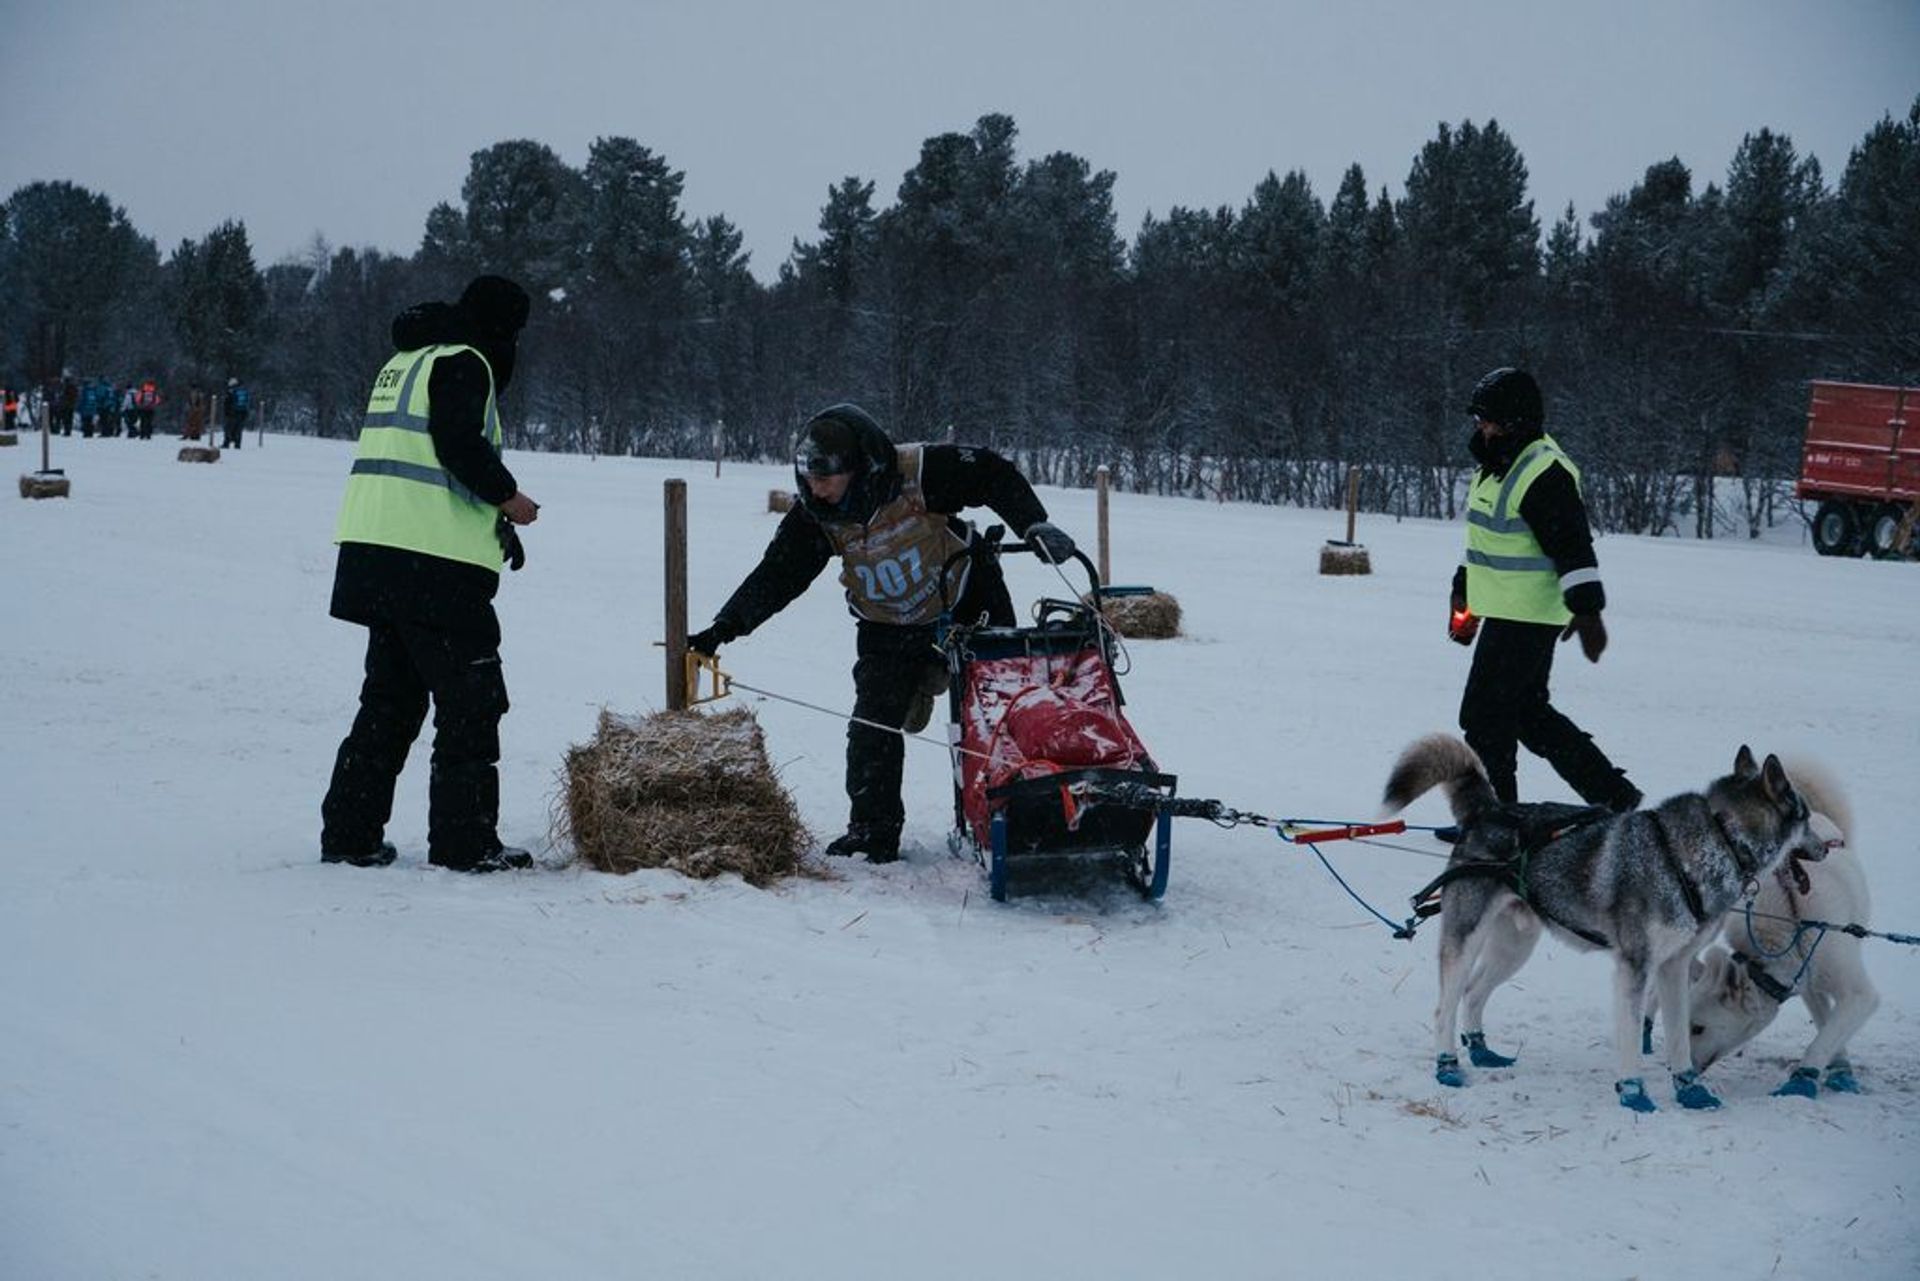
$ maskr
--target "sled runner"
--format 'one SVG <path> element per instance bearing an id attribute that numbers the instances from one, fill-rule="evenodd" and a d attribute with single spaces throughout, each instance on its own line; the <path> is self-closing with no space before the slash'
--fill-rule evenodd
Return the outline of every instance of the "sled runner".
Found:
<path id="1" fill-rule="evenodd" d="M 1114 664 L 1117 641 L 1095 604 L 1103 597 L 1150 590 L 1103 588 L 1091 560 L 1077 551 L 1072 558 L 1086 573 L 1091 588 L 1083 600 L 1041 600 L 1035 607 L 1035 625 L 1025 627 L 967 626 L 961 619 L 947 622 L 941 641 L 949 662 L 950 744 L 955 793 L 955 826 L 948 843 L 956 854 L 969 849 L 986 872 L 992 899 L 1004 902 L 1021 871 L 1064 860 L 1119 862 L 1146 898 L 1159 900 L 1168 886 L 1171 816 L 1150 802 L 1173 796 L 1177 778 L 1161 771 L 1126 718 Z M 960 557 L 1033 552 L 1027 543 L 1002 544 L 997 526 Z M 1082 795 L 1124 782 L 1143 803 L 1081 803 Z"/>

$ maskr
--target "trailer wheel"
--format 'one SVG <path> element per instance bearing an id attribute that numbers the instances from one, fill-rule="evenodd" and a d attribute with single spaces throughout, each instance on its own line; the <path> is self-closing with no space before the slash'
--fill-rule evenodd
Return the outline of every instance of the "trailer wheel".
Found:
<path id="1" fill-rule="evenodd" d="M 1862 551 L 1861 533 L 1855 511 L 1849 503 L 1828 500 L 1818 508 L 1813 523 L 1813 544 L 1817 553 L 1826 556 L 1858 556 Z"/>
<path id="2" fill-rule="evenodd" d="M 1886 505 L 1869 511 L 1866 517 L 1863 540 L 1866 552 L 1879 559 L 1896 559 L 1901 556 L 1895 547 L 1903 512 L 1898 506 Z"/>

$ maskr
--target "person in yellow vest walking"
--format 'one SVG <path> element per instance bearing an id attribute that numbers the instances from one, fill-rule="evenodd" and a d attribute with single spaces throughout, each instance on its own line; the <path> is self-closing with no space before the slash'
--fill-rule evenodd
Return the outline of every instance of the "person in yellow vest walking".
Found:
<path id="1" fill-rule="evenodd" d="M 1517 800 L 1517 746 L 1543 757 L 1586 803 L 1624 812 L 1638 807 L 1642 794 L 1575 723 L 1551 705 L 1548 687 L 1556 642 L 1577 636 L 1586 658 L 1597 664 L 1609 640 L 1601 615 L 1606 603 L 1577 467 L 1544 429 L 1544 402 L 1538 383 L 1524 370 L 1504 366 L 1487 373 L 1475 387 L 1468 409 L 1475 425 L 1469 448 L 1479 465 L 1469 494 L 1465 556 L 1453 579 L 1449 635 L 1461 645 L 1478 637 L 1458 718 L 1465 736 L 1483 763 L 1495 792 L 1507 803 Z"/>
<path id="2" fill-rule="evenodd" d="M 539 510 L 502 462 L 498 397 L 512 378 L 518 338 L 531 308 L 526 291 L 503 277 L 482 274 L 468 285 L 457 304 L 427 302 L 404 311 L 392 324 L 395 353 L 375 379 L 334 535 L 339 547 L 330 613 L 369 630 L 359 711 L 338 752 L 322 809 L 322 861 L 365 866 L 390 865 L 397 851 L 384 837 L 398 777 L 431 701 L 436 719 L 429 788 L 428 862 L 451 870 L 479 873 L 532 866 L 527 851 L 503 846 L 497 835 L 499 722 L 509 707 L 499 654 L 500 626 L 492 604 L 503 560 L 517 570 L 525 559 L 514 527 L 533 523 Z"/>
<path id="3" fill-rule="evenodd" d="M 955 555 L 976 545 L 974 530 L 956 514 L 966 508 L 987 505 L 1052 563 L 1073 555 L 1073 539 L 1052 523 L 1032 487 L 1012 463 L 990 449 L 949 444 L 894 444 L 871 416 L 857 405 L 842 403 L 824 409 L 807 423 L 796 446 L 795 474 L 800 501 L 787 512 L 758 565 L 718 611 L 711 626 L 687 638 L 690 649 L 706 655 L 751 632 L 802 594 L 836 555 L 849 609 L 856 619 L 855 702 L 847 733 L 845 784 L 849 800 L 849 829 L 828 844 L 824 853 L 882 863 L 897 860 L 904 812 L 901 795 L 904 743 L 898 730 L 915 733 L 925 728 L 948 681 L 945 657 L 936 647 L 936 625 L 947 596 L 955 621 L 1011 626 L 1016 616 L 1000 567 L 994 557 Z"/>

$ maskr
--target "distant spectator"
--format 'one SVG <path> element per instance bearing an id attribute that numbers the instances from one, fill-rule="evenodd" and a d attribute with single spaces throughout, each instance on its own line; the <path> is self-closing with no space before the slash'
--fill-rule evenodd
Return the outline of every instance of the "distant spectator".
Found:
<path id="1" fill-rule="evenodd" d="M 53 429 L 65 436 L 72 436 L 78 404 L 79 392 L 78 382 L 67 372 L 57 383 L 50 383 L 49 398 L 51 405 Z"/>
<path id="2" fill-rule="evenodd" d="M 243 434 L 250 412 L 251 404 L 250 389 L 236 377 L 229 377 L 223 403 L 223 447 L 237 449 L 241 447 Z"/>
<path id="3" fill-rule="evenodd" d="M 98 417 L 98 397 L 96 385 L 93 380 L 83 380 L 78 387 L 78 404 L 76 414 L 83 437 L 89 438 L 95 435 Z"/>
<path id="4" fill-rule="evenodd" d="M 136 392 L 134 387 L 131 383 L 120 386 L 119 407 L 121 428 L 129 439 L 135 438 L 137 428 Z"/>
<path id="5" fill-rule="evenodd" d="M 164 400 L 154 380 L 148 379 L 141 382 L 135 394 L 136 419 L 139 439 L 146 440 L 151 438 L 156 413 Z"/>
<path id="6" fill-rule="evenodd" d="M 102 436 L 114 436 L 118 434 L 118 400 L 116 390 L 111 381 L 103 377 L 94 380 L 91 385 L 94 395 L 95 431 Z"/>
<path id="7" fill-rule="evenodd" d="M 0 414 L 4 419 L 4 429 L 10 433 L 16 430 L 20 405 L 17 391 L 0 388 Z"/>

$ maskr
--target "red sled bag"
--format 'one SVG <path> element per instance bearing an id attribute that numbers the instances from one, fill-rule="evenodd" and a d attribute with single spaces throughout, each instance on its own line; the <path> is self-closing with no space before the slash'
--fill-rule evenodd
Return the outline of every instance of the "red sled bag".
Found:
<path id="1" fill-rule="evenodd" d="M 1148 803 L 1083 802 L 1081 789 L 1126 782 L 1136 796 L 1172 797 L 1176 779 L 1160 770 L 1122 710 L 1124 700 L 1112 665 L 1117 639 L 1097 608 L 1082 601 L 1041 601 L 1037 627 L 950 629 L 945 640 L 952 675 L 950 745 L 955 780 L 955 850 L 968 846 L 987 870 L 993 898 L 1005 899 L 1012 866 L 1053 857 L 1118 856 L 1144 894 L 1157 900 L 1165 891 L 1170 840 L 1168 817 Z M 1098 574 L 1083 555 L 1075 554 L 1094 586 L 1087 599 L 1099 600 Z M 1024 545 L 996 546 L 993 554 L 1030 549 Z"/>

